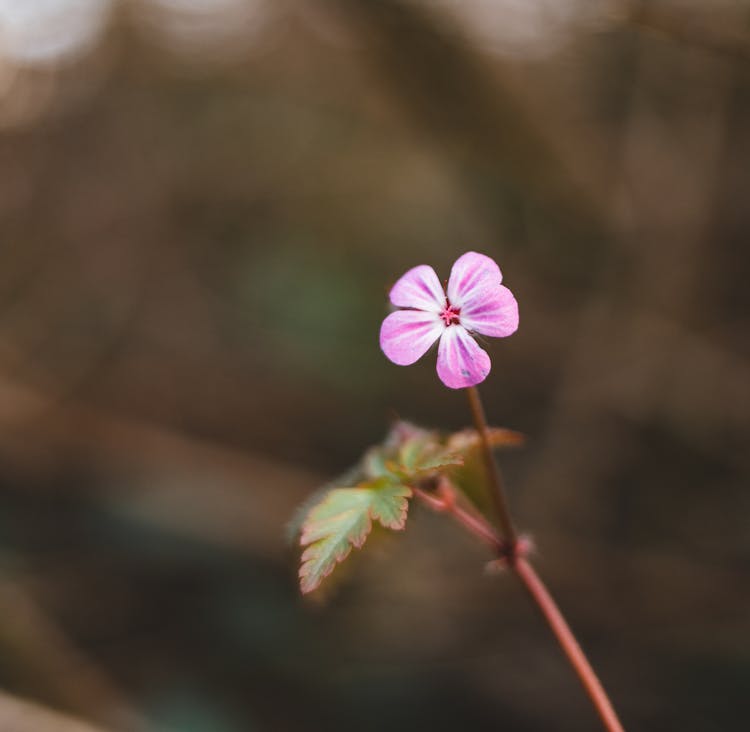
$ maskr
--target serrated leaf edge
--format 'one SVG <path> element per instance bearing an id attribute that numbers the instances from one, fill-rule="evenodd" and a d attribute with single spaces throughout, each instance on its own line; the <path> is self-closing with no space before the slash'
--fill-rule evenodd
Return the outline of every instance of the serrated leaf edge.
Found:
<path id="1" fill-rule="evenodd" d="M 361 549 L 372 530 L 373 522 L 377 521 L 386 528 L 399 531 L 404 529 L 408 515 L 408 500 L 414 493 L 409 486 L 401 485 L 402 493 L 395 495 L 399 499 L 398 517 L 393 521 L 388 521 L 372 507 L 368 507 L 366 515 L 367 522 L 363 526 L 361 531 L 354 537 L 347 537 L 347 543 L 341 550 L 335 553 L 329 567 L 322 572 L 311 582 L 307 581 L 312 571 L 316 547 L 320 542 L 325 541 L 325 537 L 310 539 L 311 532 L 305 529 L 304 522 L 300 536 L 300 544 L 304 549 L 301 556 L 301 564 L 298 574 L 300 581 L 300 588 L 303 594 L 307 594 L 318 588 L 321 584 L 333 571 L 339 565 L 350 555 L 352 548 Z M 335 490 L 362 490 L 375 491 L 376 487 L 351 487 L 332 489 L 321 501 L 310 508 L 307 517 L 331 495 Z M 327 518 L 329 520 L 348 512 L 346 510 Z"/>

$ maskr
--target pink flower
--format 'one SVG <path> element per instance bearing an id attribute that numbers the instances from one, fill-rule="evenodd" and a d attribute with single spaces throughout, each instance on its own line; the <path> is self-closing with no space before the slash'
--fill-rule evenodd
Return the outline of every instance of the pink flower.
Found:
<path id="1" fill-rule="evenodd" d="M 483 381 L 489 373 L 491 365 L 489 356 L 475 341 L 471 334 L 499 337 L 509 336 L 517 330 L 519 319 L 517 302 L 509 289 L 502 285 L 502 275 L 498 266 L 490 257 L 474 252 L 467 252 L 454 263 L 445 291 L 433 268 L 427 265 L 419 265 L 406 272 L 390 290 L 390 303 L 401 308 L 386 317 L 380 330 L 380 345 L 387 358 L 397 365 L 413 365 L 439 339 L 437 370 L 439 377 L 446 386 L 456 389 L 473 386 Z"/>

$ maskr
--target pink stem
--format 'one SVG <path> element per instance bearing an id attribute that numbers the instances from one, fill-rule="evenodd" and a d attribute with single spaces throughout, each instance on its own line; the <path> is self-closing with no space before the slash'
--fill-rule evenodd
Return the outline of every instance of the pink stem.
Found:
<path id="1" fill-rule="evenodd" d="M 473 514 L 456 504 L 455 500 L 430 493 L 414 486 L 414 494 L 434 511 L 449 513 L 460 524 L 504 559 L 510 569 L 515 572 L 546 621 L 592 702 L 607 732 L 625 732 L 602 685 L 558 607 L 538 575 L 529 562 L 522 556 L 520 539 L 515 545 L 509 545 L 484 518 Z"/>
<path id="2" fill-rule="evenodd" d="M 624 729 L 601 683 L 554 600 L 535 570 L 524 557 L 518 556 L 512 567 L 548 624 L 592 702 L 605 728 L 610 732 L 624 732 Z"/>
<path id="3" fill-rule="evenodd" d="M 495 553 L 502 554 L 505 550 L 505 544 L 492 527 L 483 519 L 470 513 L 453 502 L 433 495 L 415 486 L 413 490 L 416 496 L 437 512 L 448 512 L 471 533 L 490 547 Z"/>

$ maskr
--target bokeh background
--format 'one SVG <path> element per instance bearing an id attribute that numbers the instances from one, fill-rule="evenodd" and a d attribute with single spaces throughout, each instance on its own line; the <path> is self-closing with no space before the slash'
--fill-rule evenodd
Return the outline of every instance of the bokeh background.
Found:
<path id="1" fill-rule="evenodd" d="M 528 434 L 525 448 L 501 456 L 518 522 L 538 543 L 537 563 L 604 680 L 628 730 L 728 730 L 746 725 L 750 690 L 749 422 L 750 4 L 744 0 L 604 0 L 0 0 L 0 687 L 0 727 L 11 732 L 43 731 L 232 732 L 251 730 L 597 730 L 597 720 L 549 634 L 512 577 L 484 574 L 485 552 L 445 519 L 414 507 L 408 530 L 364 551 L 325 602 L 303 602 L 295 585 L 297 554 L 284 531 L 296 505 L 382 437 L 395 415 L 452 430 L 470 422 L 463 396 L 440 386 L 431 356 L 409 370 L 388 364 L 376 345 L 388 287 L 407 267 L 430 262 L 444 278 L 457 255 L 474 248 L 496 258 L 521 305 L 521 329 L 510 339 L 488 343 L 494 371 L 482 389 L 491 421 Z"/>

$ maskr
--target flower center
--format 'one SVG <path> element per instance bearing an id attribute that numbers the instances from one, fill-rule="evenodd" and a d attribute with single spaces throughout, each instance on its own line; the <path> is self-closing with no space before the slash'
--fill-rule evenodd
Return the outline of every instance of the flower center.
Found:
<path id="1" fill-rule="evenodd" d="M 452 306 L 446 297 L 446 304 L 439 316 L 444 322 L 446 326 L 449 326 L 460 323 L 460 307 Z"/>

